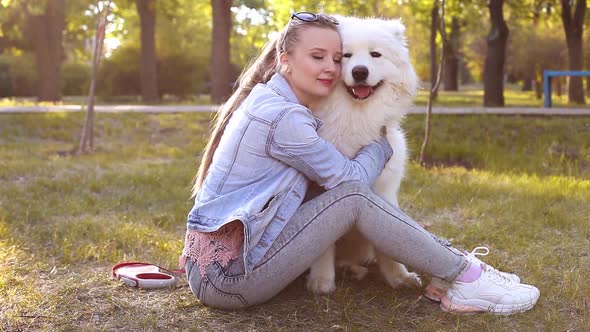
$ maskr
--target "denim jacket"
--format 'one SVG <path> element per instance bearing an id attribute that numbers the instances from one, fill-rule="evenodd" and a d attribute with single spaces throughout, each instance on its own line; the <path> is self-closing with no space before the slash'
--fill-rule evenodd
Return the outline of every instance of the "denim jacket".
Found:
<path id="1" fill-rule="evenodd" d="M 326 189 L 330 189 L 344 182 L 354 180 L 372 184 L 393 152 L 386 139 L 365 146 L 353 160 L 348 159 L 331 144 L 318 136 L 317 131 L 322 122 L 313 116 L 310 110 L 300 104 L 287 82 L 280 74 L 275 74 L 268 83 L 256 85 L 248 96 L 234 112 L 225 130 L 203 183 L 195 198 L 195 203 L 188 216 L 188 229 L 203 232 L 215 231 L 229 222 L 240 220 L 244 226 L 244 239 L 243 254 L 246 273 L 251 271 L 264 255 L 302 202 L 307 190 L 310 179 Z"/>

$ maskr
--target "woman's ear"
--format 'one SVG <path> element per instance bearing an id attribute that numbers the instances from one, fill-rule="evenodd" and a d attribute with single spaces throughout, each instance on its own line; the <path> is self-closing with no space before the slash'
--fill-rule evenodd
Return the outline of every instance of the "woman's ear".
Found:
<path id="1" fill-rule="evenodd" d="M 286 52 L 282 52 L 279 56 L 279 63 L 286 73 L 289 73 L 291 70 L 288 61 L 288 56 Z"/>

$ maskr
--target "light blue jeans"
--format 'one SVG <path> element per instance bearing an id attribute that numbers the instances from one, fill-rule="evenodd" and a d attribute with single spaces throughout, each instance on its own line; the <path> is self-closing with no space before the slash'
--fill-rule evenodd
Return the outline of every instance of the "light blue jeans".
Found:
<path id="1" fill-rule="evenodd" d="M 280 292 L 285 287 L 309 268 L 329 247 L 350 230 L 355 227 L 380 251 L 399 262 L 420 271 L 450 282 L 468 268 L 469 264 L 463 254 L 444 240 L 438 238 L 427 231 L 399 209 L 388 203 L 375 194 L 368 185 L 358 182 L 346 182 L 302 204 L 263 258 L 253 271 L 246 276 L 244 272 L 243 260 L 241 256 L 224 267 L 216 262 L 207 267 L 205 277 L 201 276 L 198 266 L 188 260 L 185 267 L 190 288 L 196 297 L 205 305 L 222 309 L 239 309 L 263 303 Z"/>

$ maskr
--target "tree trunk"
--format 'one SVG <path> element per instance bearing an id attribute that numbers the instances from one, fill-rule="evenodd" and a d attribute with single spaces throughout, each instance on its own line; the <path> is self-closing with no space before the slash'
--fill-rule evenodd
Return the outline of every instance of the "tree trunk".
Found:
<path id="1" fill-rule="evenodd" d="M 439 87 L 444 67 L 444 52 L 441 50 L 440 62 L 434 83 L 431 87 L 427 104 L 427 108 L 425 122 L 425 127 L 424 138 L 421 146 L 419 158 L 419 162 L 421 166 L 426 166 L 426 151 L 430 140 L 431 132 L 432 108 L 434 97 Z M 445 0 L 440 0 L 440 16 L 438 15 L 438 11 L 433 9 L 438 7 L 438 0 L 434 0 L 432 15 L 433 13 L 433 19 L 436 12 L 436 17 L 439 17 L 441 39 L 442 47 L 440 48 L 444 49 L 446 43 L 445 22 Z"/>
<path id="2" fill-rule="evenodd" d="M 111 0 L 109 0 L 104 8 L 104 13 L 98 13 L 93 53 L 92 60 L 92 72 L 87 105 L 87 110 L 77 151 L 78 154 L 86 153 L 94 150 L 94 113 L 95 89 L 98 70 L 100 63 L 107 24 L 110 11 Z"/>
<path id="3" fill-rule="evenodd" d="M 465 84 L 469 84 L 474 82 L 474 78 L 471 74 L 470 70 L 467 65 L 467 63 L 464 58 L 460 58 L 459 61 L 459 73 L 460 83 L 464 85 Z"/>
<path id="4" fill-rule="evenodd" d="M 532 91 L 532 78 L 528 77 L 530 76 L 528 74 L 527 77 L 523 80 L 522 91 Z"/>
<path id="5" fill-rule="evenodd" d="M 540 100 L 541 98 L 542 100 L 543 92 L 543 88 L 542 79 L 535 79 L 534 83 L 536 99 Z"/>
<path id="6" fill-rule="evenodd" d="M 230 96 L 232 91 L 230 53 L 230 36 L 232 24 L 231 15 L 231 10 L 232 0 L 211 0 L 213 13 L 212 44 L 212 51 L 210 64 L 211 96 L 211 102 L 218 104 L 224 102 Z"/>
<path id="7" fill-rule="evenodd" d="M 458 54 L 459 48 L 460 30 L 459 21 L 457 17 L 452 17 L 451 32 L 447 42 L 443 51 L 445 52 L 445 62 L 443 75 L 444 91 L 458 91 L 459 89 L 458 79 L 459 67 L 459 59 Z"/>
<path id="8" fill-rule="evenodd" d="M 373 13 L 373 16 L 377 17 L 381 16 L 379 5 L 380 0 L 374 0 L 372 4 Z"/>
<path id="9" fill-rule="evenodd" d="M 155 39 L 156 13 L 155 7 L 156 3 L 154 0 L 136 0 L 135 2 L 140 19 L 141 29 L 141 48 L 140 71 L 140 77 L 142 98 L 143 102 L 154 103 L 159 101 L 157 69 L 156 44 Z"/>
<path id="10" fill-rule="evenodd" d="M 37 89 L 38 101 L 57 101 L 61 100 L 62 78 L 62 64 L 64 57 L 63 39 L 62 34 L 65 27 L 65 0 L 53 0 L 47 1 L 44 14 L 38 15 L 31 15 L 28 17 L 30 40 L 32 41 L 36 62 L 36 69 L 38 74 Z"/>
<path id="11" fill-rule="evenodd" d="M 531 57 L 529 62 L 525 65 L 524 70 L 525 71 L 524 76 L 522 91 L 533 91 L 533 85 L 536 84 L 536 74 L 537 62 L 535 57 Z M 534 43 L 537 39 L 537 34 L 536 34 L 539 21 L 541 13 L 545 5 L 543 2 L 534 2 L 533 6 L 532 19 L 532 24 L 531 29 L 532 39 L 530 42 Z"/>
<path id="12" fill-rule="evenodd" d="M 582 41 L 584 17 L 587 6 L 586 0 L 579 0 L 575 1 L 575 10 L 573 19 L 571 13 L 571 5 L 570 0 L 561 0 L 562 14 L 562 19 L 565 32 L 568 51 L 568 70 L 583 70 L 583 56 Z M 585 104 L 582 77 L 570 77 L 568 87 L 568 96 L 569 102 L 580 104 Z"/>
<path id="13" fill-rule="evenodd" d="M 437 62 L 437 55 L 436 38 L 439 28 L 439 13 L 438 0 L 433 0 L 433 6 L 431 12 L 430 38 L 430 75 L 431 91 L 435 85 L 437 78 L 438 67 Z M 431 93 L 433 99 L 436 99 L 438 92 L 437 88 Z"/>
<path id="14" fill-rule="evenodd" d="M 490 12 L 491 24 L 491 29 L 487 37 L 487 49 L 484 67 L 484 106 L 491 107 L 500 107 L 504 106 L 504 98 L 503 94 L 504 82 L 504 69 L 506 45 L 509 31 L 503 17 L 503 0 L 489 0 L 488 7 Z"/>

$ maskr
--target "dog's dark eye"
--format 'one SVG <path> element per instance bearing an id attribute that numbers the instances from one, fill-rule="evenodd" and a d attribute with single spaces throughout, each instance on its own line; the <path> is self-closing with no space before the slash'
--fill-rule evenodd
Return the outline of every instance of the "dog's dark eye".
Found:
<path id="1" fill-rule="evenodd" d="M 352 55 L 352 53 L 345 53 L 341 56 L 345 58 L 350 58 Z"/>
<path id="2" fill-rule="evenodd" d="M 374 52 L 370 52 L 370 55 L 375 58 L 381 57 L 381 53 L 373 51 Z"/>

